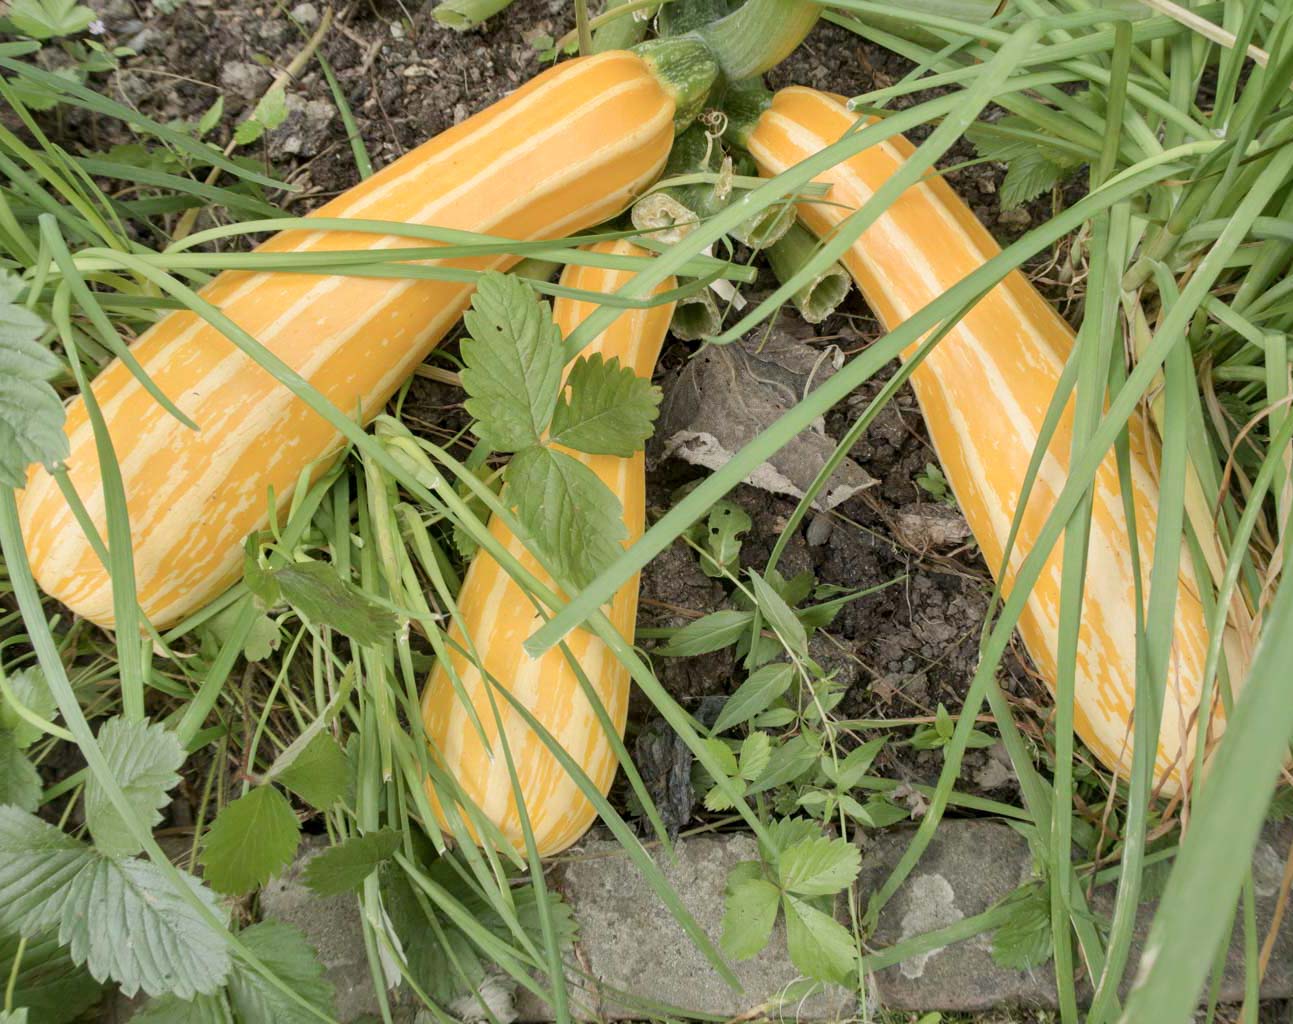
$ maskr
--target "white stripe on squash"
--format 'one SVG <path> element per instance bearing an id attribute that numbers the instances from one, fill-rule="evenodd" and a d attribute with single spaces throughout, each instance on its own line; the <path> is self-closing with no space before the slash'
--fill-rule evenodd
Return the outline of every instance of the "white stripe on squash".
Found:
<path id="1" fill-rule="evenodd" d="M 240 575 L 242 539 L 266 525 L 269 488 L 285 509 L 303 467 L 320 473 L 340 447 L 341 436 L 214 329 L 189 312 L 175 312 L 139 337 L 131 348 L 156 382 L 202 429 L 190 432 L 163 412 L 119 362 L 111 363 L 92 385 L 109 425 L 125 482 L 140 603 L 154 624 L 164 627 L 211 600 Z M 540 75 L 505 99 L 432 140 L 314 213 L 318 215 L 424 223 L 522 238 L 554 238 L 599 222 L 623 208 L 658 175 L 672 141 L 673 101 L 637 56 L 615 51 L 563 64 Z M 202 290 L 204 296 L 324 393 L 339 408 L 368 420 L 456 320 L 470 297 L 470 285 L 448 282 L 227 271 Z M 20 507 L 25 540 L 40 585 L 75 611 L 107 627 L 113 624 L 110 581 L 49 474 L 37 466 L 30 474 Z M 105 531 L 104 496 L 84 404 L 79 398 L 69 408 L 70 476 L 101 536 Z M 276 235 L 260 252 L 414 247 L 421 243 L 392 236 L 299 230 Z M 501 256 L 451 261 L 452 265 L 482 269 L 513 262 Z"/>
<path id="2" fill-rule="evenodd" d="M 578 839 L 596 816 L 593 806 L 541 739 L 486 680 L 480 668 L 461 652 L 468 645 L 457 623 L 450 631 L 452 668 L 489 741 L 486 747 L 444 664 L 436 664 L 423 694 L 423 719 L 433 755 L 456 780 L 471 801 L 518 847 L 523 846 L 523 833 L 494 709 L 498 711 L 540 853 L 554 854 Z M 559 647 L 534 660 L 525 655 L 521 644 L 542 621 L 522 590 L 490 555 L 482 551 L 475 556 L 458 598 L 462 624 L 490 677 L 528 709 L 604 794 L 609 789 L 617 764 L 614 750 L 573 669 Z M 649 379 L 672 315 L 672 303 L 624 313 L 583 351 L 618 359 Z M 586 630 L 577 630 L 565 641 L 622 736 L 628 706 L 629 674 L 602 641 Z M 642 535 L 645 516 L 645 472 L 642 452 L 628 459 L 569 452 L 595 472 L 621 500 L 630 544 Z M 607 610 L 611 623 L 628 642 L 633 642 L 639 583 L 636 575 L 619 589 Z M 631 278 L 630 272 L 568 267 L 561 281 L 567 286 L 610 294 Z M 522 543 L 495 518 L 489 530 L 527 569 L 552 585 Z M 597 307 L 562 298 L 554 304 L 554 319 L 566 335 Z M 625 241 L 594 246 L 601 252 L 641 253 Z M 428 781 L 428 793 L 443 825 L 445 820 L 437 791 Z M 674 287 L 671 280 L 660 285 L 661 291 Z"/>
<path id="3" fill-rule="evenodd" d="M 1017 271 L 986 295 L 913 373 L 912 380 L 942 466 L 991 569 L 997 572 L 1027 466 L 1063 366 L 1075 342 L 1071 329 Z M 1111 453 L 1097 472 L 1086 590 L 1077 657 L 1075 722 L 1080 736 L 1105 764 L 1126 776 L 1131 760 L 1131 719 L 1135 690 L 1135 617 L 1133 571 L 1115 461 Z M 890 331 L 998 252 L 995 242 L 940 176 L 931 175 L 905 192 L 852 246 L 844 261 L 873 309 Z M 1183 549 L 1172 655 L 1156 769 L 1166 792 L 1176 791 L 1194 748 L 1193 726 L 1208 634 L 1189 554 Z M 840 98 L 800 87 L 779 92 L 752 132 L 747 144 L 763 175 L 774 176 L 838 140 L 857 120 Z M 912 149 L 901 136 L 872 147 L 819 176 L 833 187 L 826 203 L 800 205 L 800 219 L 819 235 L 827 235 L 899 168 Z M 1018 627 L 1045 680 L 1053 689 L 1057 678 L 1058 622 L 1062 550 L 1057 545 L 1028 601 Z M 1072 402 L 1042 462 L 1002 584 L 1006 591 L 1066 480 L 1071 446 Z M 1155 535 L 1157 442 L 1138 417 L 1128 426 L 1142 577 L 1148 581 Z M 1220 708 L 1214 709 L 1214 736 L 1223 726 Z"/>

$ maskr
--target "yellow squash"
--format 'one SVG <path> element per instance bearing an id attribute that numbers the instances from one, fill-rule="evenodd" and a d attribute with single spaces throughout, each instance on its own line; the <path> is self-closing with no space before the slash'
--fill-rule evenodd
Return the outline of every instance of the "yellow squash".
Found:
<path id="1" fill-rule="evenodd" d="M 939 460 L 990 568 L 997 573 L 1030 458 L 1065 362 L 1074 345 L 1073 331 L 1021 274 L 1015 271 L 983 298 L 935 348 L 911 377 Z M 1135 688 L 1135 615 L 1133 569 L 1116 465 L 1111 453 L 1097 473 L 1087 578 L 1076 665 L 1076 729 L 1089 748 L 1126 779 L 1131 761 L 1131 725 Z M 931 175 L 905 192 L 852 246 L 844 261 L 873 310 L 890 331 L 1000 251 L 990 235 L 941 177 Z M 1208 636 L 1190 556 L 1183 550 L 1174 639 L 1156 771 L 1166 791 L 1178 789 L 1191 756 Z M 857 120 L 840 98 L 801 87 L 779 91 L 750 132 L 746 143 L 762 174 L 774 176 L 838 140 Z M 898 137 L 871 147 L 820 176 L 832 186 L 827 202 L 800 204 L 800 218 L 816 235 L 826 236 L 900 168 L 913 147 Z M 1066 480 L 1072 442 L 1071 401 L 1041 465 L 1002 584 L 1006 592 Z M 1054 548 L 1018 624 L 1031 656 L 1053 691 L 1057 676 L 1058 622 L 1062 552 Z M 1156 438 L 1137 417 L 1129 425 L 1141 574 L 1149 579 L 1158 501 Z M 1223 718 L 1218 707 L 1213 716 L 1218 731 Z"/>
<path id="2" fill-rule="evenodd" d="M 453 775 L 469 797 L 519 848 L 524 843 L 515 797 L 494 714 L 497 706 L 539 850 L 544 855 L 559 852 L 580 837 L 595 818 L 594 808 L 543 741 L 501 696 L 493 695 L 479 667 L 462 654 L 463 634 L 455 625 L 448 641 L 460 651 L 452 655 L 452 667 L 490 742 L 486 748 L 443 663 L 435 666 L 423 694 L 423 719 L 433 755 Z M 573 669 L 558 646 L 538 659 L 528 658 L 521 645 L 543 622 L 523 591 L 490 555 L 483 551 L 474 558 L 458 598 L 462 621 L 488 675 L 517 698 L 582 768 L 603 794 L 609 789 L 617 764 L 615 753 Z M 672 316 L 673 304 L 626 312 L 582 352 L 615 359 L 649 380 Z M 602 641 L 586 630 L 577 630 L 565 641 L 622 735 L 629 697 L 629 673 Z M 629 458 L 568 452 L 592 469 L 621 501 L 630 545 L 642 536 L 645 513 L 645 471 L 642 451 Z M 633 641 L 638 599 L 638 576 L 622 585 L 609 606 L 608 618 L 627 642 Z M 616 290 L 632 277 L 629 272 L 569 267 L 561 280 L 567 286 L 606 293 Z M 495 517 L 489 530 L 529 571 L 552 584 L 520 541 Z M 554 304 L 554 319 L 566 336 L 597 307 L 562 298 Z M 596 246 L 598 252 L 641 253 L 627 242 Z M 434 806 L 441 813 L 434 787 L 427 786 Z M 675 287 L 671 279 L 660 286 L 661 291 Z"/>
<path id="3" fill-rule="evenodd" d="M 189 430 L 156 404 L 120 361 L 113 361 L 93 382 L 124 476 L 140 605 L 155 625 L 166 626 L 206 603 L 239 578 L 244 538 L 267 525 L 269 490 L 284 509 L 303 468 L 316 461 L 316 476 L 340 447 L 341 435 L 206 322 L 186 310 L 168 315 L 134 342 L 131 350 L 154 381 L 201 429 Z M 622 210 L 656 178 L 671 147 L 678 104 L 696 100 L 670 84 L 653 59 L 617 50 L 555 66 L 483 112 L 446 131 L 315 212 L 317 216 L 385 220 L 469 230 L 522 239 L 556 238 L 598 223 Z M 344 412 L 371 418 L 458 318 L 470 298 L 471 286 L 453 282 L 279 273 L 225 272 L 203 290 L 203 296 L 308 380 Z M 21 523 L 36 579 L 48 593 L 99 625 L 113 625 L 110 579 L 49 473 L 35 466 L 20 504 Z M 79 398 L 68 408 L 69 475 L 101 536 L 106 534 L 104 492 L 84 402 Z M 276 235 L 259 252 L 313 252 L 413 246 L 412 240 L 359 233 L 299 230 Z M 457 267 L 504 268 L 515 260 L 503 257 L 453 261 Z M 688 86 L 705 87 L 702 56 Z"/>

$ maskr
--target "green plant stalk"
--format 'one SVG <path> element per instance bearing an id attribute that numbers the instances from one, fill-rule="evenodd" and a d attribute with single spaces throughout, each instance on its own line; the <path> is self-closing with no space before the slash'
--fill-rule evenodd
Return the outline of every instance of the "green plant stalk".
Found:
<path id="1" fill-rule="evenodd" d="M 833 313 L 847 295 L 852 285 L 852 281 L 846 270 L 837 262 L 798 289 L 792 296 L 792 303 L 808 323 L 817 324 Z M 788 281 L 818 248 L 817 238 L 796 222 L 787 232 L 767 249 L 770 264 L 779 281 Z"/>
<path id="2" fill-rule="evenodd" d="M 657 241 L 670 245 L 680 240 L 693 230 L 703 216 L 716 211 L 726 204 L 717 201 L 718 184 L 712 185 L 679 185 L 653 189 L 634 204 L 630 212 L 633 226 L 642 232 L 650 231 Z M 701 174 L 712 174 L 711 159 L 720 149 L 717 140 L 711 138 L 704 126 L 695 123 L 676 139 L 663 173 L 664 179 Z"/>
<path id="3" fill-rule="evenodd" d="M 655 6 L 655 0 L 648 0 L 644 3 L 633 3 L 628 0 L 611 0 L 602 14 L 591 20 L 590 25 L 594 27 L 592 51 L 596 53 L 631 48 L 641 42 L 645 38 L 649 25 L 649 18 L 641 18 L 636 15 L 639 10 L 648 10 Z"/>
<path id="4" fill-rule="evenodd" d="M 673 98 L 675 105 L 675 136 L 682 133 L 700 113 L 721 76 L 721 70 L 716 61 L 716 56 L 704 42 L 696 37 L 648 40 L 635 46 L 632 51 L 640 57 L 665 91 Z"/>
<path id="5" fill-rule="evenodd" d="M 810 0 L 748 0 L 736 10 L 723 18 L 699 29 L 697 33 L 713 54 L 725 77 L 731 82 L 759 75 L 780 63 L 799 46 L 820 17 L 821 7 Z"/>
<path id="6" fill-rule="evenodd" d="M 722 330 L 722 315 L 711 290 L 705 289 L 679 300 L 675 307 L 670 326 L 671 333 L 681 341 L 694 341 L 711 338 Z"/>
<path id="7" fill-rule="evenodd" d="M 433 10 L 433 16 L 438 23 L 456 31 L 467 31 L 506 9 L 513 0 L 442 0 Z"/>

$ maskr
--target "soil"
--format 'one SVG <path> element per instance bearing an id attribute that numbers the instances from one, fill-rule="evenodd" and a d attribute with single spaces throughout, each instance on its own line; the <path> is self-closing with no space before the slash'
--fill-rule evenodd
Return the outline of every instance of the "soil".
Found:
<path id="1" fill-rule="evenodd" d="M 811 570 L 819 583 L 855 588 L 892 585 L 845 607 L 821 641 L 818 653 L 850 686 L 840 711 L 851 718 L 932 716 L 940 702 L 956 712 L 972 674 L 990 587 L 989 577 L 973 546 L 936 547 L 895 527 L 904 514 L 956 517 L 915 483 L 927 463 L 935 462 L 913 395 L 905 390 L 878 419 L 851 454 L 879 483 L 795 535 L 780 562 L 783 574 Z M 423 140 L 476 112 L 541 70 L 535 39 L 559 36 L 573 25 L 566 0 L 518 0 L 485 28 L 459 34 L 437 25 L 428 6 L 373 0 L 339 7 L 321 48 L 338 78 L 374 166 L 382 166 Z M 138 50 L 108 82 L 109 93 L 159 120 L 196 119 L 222 94 L 225 106 L 218 142 L 249 112 L 270 81 L 301 51 L 324 9 L 323 3 L 269 4 L 191 0 L 167 15 L 138 0 L 90 0 L 102 13 L 109 40 Z M 359 177 L 336 104 L 317 61 L 311 61 L 289 89 L 289 118 L 254 148 L 271 172 L 298 189 L 286 202 L 303 212 L 350 186 Z M 908 64 L 842 28 L 822 22 L 797 53 L 769 77 L 774 87 L 797 82 L 851 95 L 898 80 Z M 677 626 L 729 603 L 726 588 L 702 574 L 691 550 L 679 543 L 649 565 L 643 575 L 642 626 Z M 688 659 L 654 659 L 662 684 L 694 712 L 703 697 L 728 693 L 740 682 L 730 651 Z M 950 180 L 1003 243 L 1020 235 L 1049 202 L 1003 214 L 996 202 L 1001 167 L 980 164 L 951 173 Z M 465 423 L 457 388 L 419 377 L 404 398 L 403 414 L 413 429 L 449 437 Z M 794 503 L 744 485 L 730 495 L 755 521 L 740 550 L 742 567 L 762 567 Z M 816 339 L 855 354 L 879 334 L 878 326 L 855 292 L 838 313 L 815 329 Z M 880 769 L 912 781 L 932 781 L 941 766 L 940 756 L 895 746 Z M 649 477 L 649 513 L 662 514 L 676 490 L 701 472 L 664 460 Z M 983 771 L 991 755 L 972 751 L 966 766 L 966 788 L 1010 800 L 1010 774 Z M 876 381 L 827 417 L 828 432 L 837 438 L 880 385 Z M 665 350 L 659 379 L 665 387 L 694 349 L 676 342 Z M 1009 684 L 1029 701 L 1045 706 L 1045 693 L 1017 666 Z M 69 136 L 110 143 L 105 125 L 71 122 L 64 126 Z M 1040 270 L 1055 260 L 1038 260 L 1040 282 L 1061 305 L 1069 297 L 1062 281 L 1052 287 Z M 635 729 L 651 716 L 641 697 L 634 704 Z M 964 144 L 946 158 L 951 165 L 974 157 Z"/>

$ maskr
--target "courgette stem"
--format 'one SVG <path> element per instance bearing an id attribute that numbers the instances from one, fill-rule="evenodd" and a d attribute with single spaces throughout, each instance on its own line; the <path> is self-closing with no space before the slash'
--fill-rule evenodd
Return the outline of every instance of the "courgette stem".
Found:
<path id="1" fill-rule="evenodd" d="M 730 14 L 698 29 L 697 34 L 705 41 L 726 78 L 733 82 L 759 75 L 777 65 L 799 46 L 820 17 L 822 8 L 809 0 L 749 0 Z"/>
<path id="2" fill-rule="evenodd" d="M 805 320 L 813 324 L 820 323 L 834 311 L 848 294 L 852 282 L 846 270 L 836 261 L 792 295 L 792 302 Z M 802 226 L 796 223 L 778 240 L 768 248 L 768 258 L 775 275 L 783 283 L 793 277 L 819 248 L 819 241 Z"/>
<path id="3" fill-rule="evenodd" d="M 711 290 L 707 288 L 677 300 L 670 327 L 671 333 L 681 341 L 694 341 L 706 339 L 720 332 L 722 325 L 722 316 Z"/>
<path id="4" fill-rule="evenodd" d="M 628 49 L 642 42 L 646 35 L 654 7 L 648 7 L 621 12 L 594 29 L 592 52 L 603 52 L 611 50 Z M 611 0 L 598 18 L 593 19 L 593 25 L 619 8 L 628 6 L 631 0 Z"/>
<path id="5" fill-rule="evenodd" d="M 667 93 L 672 97 L 675 105 L 675 136 L 679 135 L 697 118 L 720 78 L 719 66 L 706 43 L 695 37 L 649 40 L 633 47 L 633 51 L 642 59 Z"/>

